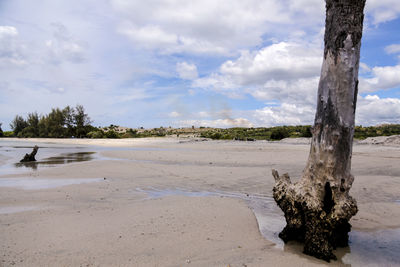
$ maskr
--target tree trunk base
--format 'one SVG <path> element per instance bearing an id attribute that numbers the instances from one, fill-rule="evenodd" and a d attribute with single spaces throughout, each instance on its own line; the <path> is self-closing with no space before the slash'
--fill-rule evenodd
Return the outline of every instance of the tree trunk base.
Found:
<path id="1" fill-rule="evenodd" d="M 292 185 L 287 174 L 280 176 L 275 169 L 272 172 L 276 182 L 273 192 L 274 199 L 284 213 L 287 224 L 285 228 L 280 232 L 279 237 L 286 243 L 292 240 L 298 241 L 304 243 L 304 253 L 326 261 L 337 260 L 332 251 L 338 247 L 343 247 L 348 246 L 348 234 L 351 229 L 351 226 L 348 221 L 357 212 L 357 208 L 355 200 L 346 194 L 335 196 L 328 181 L 323 188 L 324 193 L 322 198 L 318 198 L 309 191 L 305 190 L 306 186 L 300 182 Z"/>
<path id="2" fill-rule="evenodd" d="M 20 160 L 21 164 L 23 162 L 29 162 L 36 161 L 35 157 L 39 148 L 36 144 L 30 154 L 26 153 L 23 159 Z"/>
<path id="3" fill-rule="evenodd" d="M 361 41 L 364 16 L 363 12 L 366 0 L 326 0 L 326 13 L 324 43 L 324 55 L 318 89 L 317 107 L 312 134 L 312 139 L 309 157 L 301 179 L 296 183 L 292 184 L 287 174 L 280 176 L 276 170 L 271 171 L 276 182 L 273 192 L 274 199 L 284 213 L 287 224 L 285 228 L 279 235 L 284 241 L 295 240 L 304 242 L 304 253 L 329 261 L 336 258 L 332 251 L 338 246 L 348 246 L 348 233 L 351 228 L 348 220 L 358 212 L 356 202 L 348 193 L 355 178 L 351 174 L 351 162 L 357 97 L 358 91 L 358 75 Z"/>

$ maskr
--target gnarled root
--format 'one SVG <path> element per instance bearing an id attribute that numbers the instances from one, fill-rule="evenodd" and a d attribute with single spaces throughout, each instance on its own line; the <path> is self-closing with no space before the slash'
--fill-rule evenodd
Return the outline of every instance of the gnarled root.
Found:
<path id="1" fill-rule="evenodd" d="M 287 225 L 278 236 L 286 243 L 291 240 L 304 242 L 304 253 L 328 261 L 336 258 L 332 251 L 338 247 L 348 246 L 348 236 L 351 226 L 348 221 L 357 211 L 356 201 L 347 194 L 332 191 L 329 182 L 326 182 L 324 187 L 315 187 L 310 189 L 310 185 L 301 182 L 292 184 L 288 173 L 280 176 L 276 170 L 271 170 L 277 184 L 273 189 L 273 196 L 276 202 L 284 213 Z M 323 191 L 322 194 L 318 194 L 318 190 Z"/>

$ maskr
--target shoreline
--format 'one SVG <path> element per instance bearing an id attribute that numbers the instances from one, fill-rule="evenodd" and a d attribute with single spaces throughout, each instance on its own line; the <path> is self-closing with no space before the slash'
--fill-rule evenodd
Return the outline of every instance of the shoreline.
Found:
<path id="1" fill-rule="evenodd" d="M 283 144 L 293 145 L 298 144 L 307 145 L 311 144 L 311 138 L 306 138 L 302 137 L 296 138 L 285 138 L 277 141 L 259 140 L 250 141 L 230 140 L 226 140 L 222 139 L 218 140 L 214 140 L 200 137 L 173 137 L 168 136 L 166 137 L 156 137 L 134 138 L 119 138 L 115 139 L 109 138 L 102 138 L 98 139 L 94 138 L 28 138 L 6 137 L 0 137 L 0 141 L 19 142 L 56 143 L 54 144 L 83 145 L 101 146 L 122 147 L 141 146 L 145 144 L 155 145 L 176 143 L 205 142 L 203 141 L 212 142 L 233 142 L 249 144 L 254 143 L 260 143 Z M 400 146 L 400 135 L 393 135 L 391 136 L 385 136 L 369 137 L 362 140 L 358 139 L 354 139 L 353 145 L 395 146 L 396 147 Z"/>
<path id="2" fill-rule="evenodd" d="M 111 146 L 116 147 L 133 146 L 138 145 L 149 144 L 156 145 L 160 143 L 168 143 L 173 142 L 177 138 L 152 137 L 150 138 L 135 138 L 113 139 L 99 139 L 81 138 L 83 139 L 75 138 L 0 138 L 0 141 L 21 142 L 31 142 L 55 144 L 80 145 L 103 146 Z"/>
<path id="3" fill-rule="evenodd" d="M 106 266 L 130 265 L 151 266 L 157 265 L 226 266 L 263 266 L 268 265 L 291 266 L 295 264 L 323 266 L 328 264 L 302 254 L 301 248 L 291 244 L 277 250 L 274 243 L 262 237 L 257 220 L 264 217 L 266 228 L 275 225 L 274 218 L 282 220 L 274 204 L 270 209 L 264 199 L 257 203 L 256 210 L 248 202 L 248 196 L 271 196 L 274 182 L 269 169 L 275 168 L 288 173 L 296 180 L 301 174 L 308 156 L 309 144 L 296 145 L 276 142 L 248 142 L 234 141 L 182 142 L 178 139 L 152 138 L 140 142 L 109 140 L 98 147 L 112 146 L 110 149 L 96 151 L 104 158 L 41 168 L 14 175 L 2 175 L 0 179 L 11 177 L 36 181 L 49 179 L 56 181 L 97 178 L 97 182 L 29 190 L 13 187 L 0 187 L 0 208 L 20 208 L 19 212 L 1 214 L 0 234 L 4 237 L 0 245 L 6 266 L 13 262 L 18 266 L 43 265 L 77 265 L 84 264 Z M 382 250 L 363 256 L 372 246 L 362 247 L 377 233 L 392 233 L 390 229 L 400 229 L 400 204 L 396 202 L 400 193 L 400 168 L 397 163 L 400 153 L 399 147 L 355 145 L 353 155 L 353 173 L 356 178 L 350 193 L 358 200 L 359 212 L 351 221 L 355 234 L 351 250 L 338 250 L 340 260 L 329 265 L 363 262 L 363 258 L 376 263 L 391 264 L 391 248 L 398 249 L 395 245 L 390 246 L 389 252 Z M 51 146 L 64 144 L 73 148 L 90 139 L 51 139 Z M 149 198 L 149 194 L 137 188 L 160 193 L 160 198 Z M 204 196 L 195 192 L 221 192 L 225 194 Z M 383 238 L 388 242 L 398 235 L 396 231 Z M 36 140 L 15 139 L 16 143 Z M 268 216 L 268 212 L 276 213 L 277 217 Z M 231 194 L 238 194 L 245 199 L 238 198 Z M 193 192 L 191 197 L 183 191 Z M 44 143 L 49 139 L 39 139 Z M 173 190 L 182 190 L 174 194 Z"/>

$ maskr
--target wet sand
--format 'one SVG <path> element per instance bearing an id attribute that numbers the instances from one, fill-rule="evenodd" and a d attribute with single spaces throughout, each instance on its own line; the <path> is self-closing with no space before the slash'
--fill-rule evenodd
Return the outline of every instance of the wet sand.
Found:
<path id="1" fill-rule="evenodd" d="M 283 245 L 275 236 L 284 223 L 283 215 L 271 200 L 273 183 L 271 168 L 289 173 L 294 180 L 300 176 L 308 155 L 309 145 L 284 143 L 216 141 L 199 141 L 180 139 L 149 139 L 97 140 L 58 139 L 41 140 L 5 140 L 27 146 L 37 144 L 41 147 L 48 146 L 53 150 L 39 149 L 38 156 L 42 153 L 49 153 L 41 161 L 57 156 L 60 161 L 67 148 L 69 155 L 82 152 L 96 152 L 90 160 L 64 161 L 60 164 L 39 164 L 37 168 L 18 169 L 23 171 L 13 172 L 11 163 L 18 150 L 10 154 L 0 150 L 0 266 L 244 266 L 323 266 L 328 264 L 302 254 L 300 245 L 294 243 Z M 353 172 L 355 180 L 351 193 L 358 201 L 359 212 L 352 220 L 353 229 L 350 248 L 336 250 L 339 260 L 328 265 L 377 266 L 395 266 L 400 259 L 400 170 L 400 147 L 359 144 L 354 146 L 353 161 Z M 59 155 L 54 155 L 47 151 L 59 151 Z"/>

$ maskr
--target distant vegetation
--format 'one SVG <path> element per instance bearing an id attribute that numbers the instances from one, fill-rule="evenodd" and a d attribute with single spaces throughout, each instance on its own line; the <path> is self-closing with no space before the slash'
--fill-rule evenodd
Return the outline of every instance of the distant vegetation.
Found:
<path id="1" fill-rule="evenodd" d="M 83 106 L 77 105 L 75 108 L 68 106 L 62 109 L 57 108 L 53 108 L 49 114 L 44 115 L 40 115 L 36 112 L 31 113 L 25 118 L 17 114 L 10 124 L 12 131 L 3 132 L 1 128 L 2 124 L 0 122 L 0 137 L 9 137 L 32 138 L 38 137 L 43 138 L 130 138 L 153 137 L 162 137 L 167 135 L 167 130 L 163 127 L 151 129 L 133 129 L 124 127 L 120 127 L 116 125 L 111 125 L 107 127 L 95 127 L 91 125 L 92 121 L 86 112 Z"/>
<path id="2" fill-rule="evenodd" d="M 211 128 L 201 134 L 201 137 L 209 138 L 214 139 L 232 139 L 245 141 L 264 140 L 280 140 L 285 138 L 294 137 L 312 137 L 310 124 L 305 126 L 280 126 L 268 128 L 261 127 L 259 128 L 235 128 L 221 129 Z"/>
<path id="3" fill-rule="evenodd" d="M 73 137 L 78 138 L 131 138 L 154 137 L 172 136 L 185 137 L 199 137 L 220 140 L 239 140 L 244 141 L 267 140 L 280 140 L 285 138 L 306 137 L 312 137 L 311 125 L 299 126 L 280 126 L 267 128 L 263 127 L 255 128 L 244 128 L 238 127 L 225 129 L 205 127 L 174 128 L 170 127 L 166 128 L 162 127 L 150 129 L 143 129 L 143 127 L 135 129 L 117 126 L 112 124 L 107 127 L 95 127 L 91 125 L 91 121 L 83 106 L 78 105 L 74 108 L 68 106 L 63 109 L 53 108 L 49 114 L 39 116 L 37 112 L 29 113 L 26 119 L 17 114 L 10 125 L 13 131 L 3 131 L 0 124 L 0 137 L 28 137 L 69 138 Z M 400 124 L 389 124 L 387 125 L 364 127 L 360 126 L 356 126 L 354 136 L 357 139 L 364 139 L 368 137 L 398 135 L 400 135 Z"/>
<path id="4" fill-rule="evenodd" d="M 360 126 L 356 126 L 355 129 L 354 137 L 357 139 L 364 139 L 368 137 L 385 136 L 396 135 L 400 135 L 400 124 L 384 124 L 386 125 L 374 126 L 366 127 Z"/>
<path id="5" fill-rule="evenodd" d="M 305 126 L 282 126 L 267 128 L 234 128 L 222 129 L 210 128 L 206 131 L 201 133 L 201 137 L 204 137 L 214 139 L 225 139 L 248 140 L 280 140 L 284 138 L 307 137 L 312 137 L 311 129 L 311 125 Z M 356 126 L 355 129 L 354 138 L 359 139 L 364 139 L 368 137 L 400 135 L 400 124 L 387 124 L 389 125 L 373 126 L 368 127 Z"/>
<path id="6" fill-rule="evenodd" d="M 12 136 L 29 138 L 38 137 L 58 138 L 73 137 L 81 138 L 86 137 L 89 132 L 96 128 L 90 125 L 91 121 L 88 115 L 86 114 L 83 106 L 78 105 L 74 108 L 68 106 L 63 109 L 53 108 L 49 114 L 39 116 L 37 112 L 29 113 L 25 120 L 22 116 L 16 115 L 10 125 L 12 132 Z"/>
<path id="7" fill-rule="evenodd" d="M 180 128 L 162 127 L 150 129 L 134 129 L 126 128 L 126 131 L 121 133 L 117 132 L 118 126 L 111 125 L 111 126 L 103 128 L 106 132 L 101 132 L 102 136 L 87 136 L 94 138 L 130 138 L 153 137 L 171 136 L 186 137 L 197 137 L 208 138 L 216 140 L 239 140 L 243 141 L 266 140 L 280 140 L 286 138 L 306 137 L 307 138 L 312 136 L 310 125 L 300 126 L 280 126 L 267 128 L 263 127 L 255 128 L 243 128 L 239 127 L 222 129 L 222 128 L 199 127 Z M 380 126 L 375 126 L 367 127 L 357 126 L 355 129 L 355 139 L 364 139 L 368 137 L 396 135 L 400 135 L 400 125 L 384 125 Z"/>

